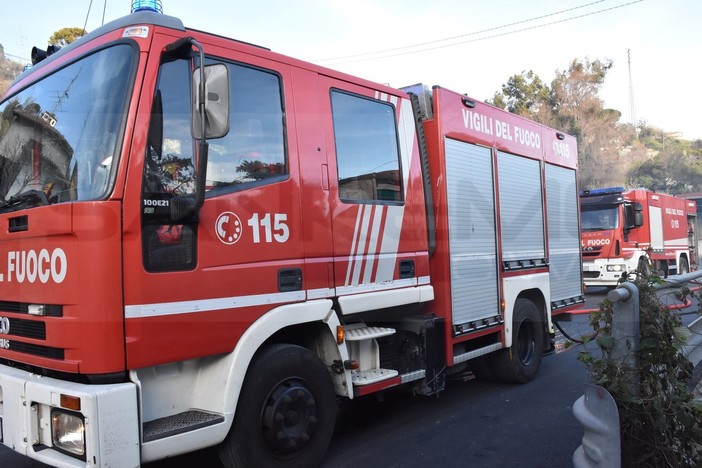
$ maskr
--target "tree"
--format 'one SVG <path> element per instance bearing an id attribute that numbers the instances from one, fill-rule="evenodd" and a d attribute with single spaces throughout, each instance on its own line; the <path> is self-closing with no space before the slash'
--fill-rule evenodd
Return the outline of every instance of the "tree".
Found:
<path id="1" fill-rule="evenodd" d="M 5 57 L 0 57 L 0 96 L 7 90 L 14 79 L 21 73 L 23 68 L 21 64 Z"/>
<path id="2" fill-rule="evenodd" d="M 593 188 L 618 184 L 623 180 L 629 161 L 623 157 L 621 150 L 630 132 L 619 124 L 621 113 L 613 109 L 606 109 L 599 93 L 608 71 L 612 68 L 612 62 L 608 60 L 573 60 L 567 69 L 558 72 L 551 86 L 552 101 L 554 105 L 555 127 L 577 136 L 579 147 L 580 184 L 582 188 Z"/>
<path id="3" fill-rule="evenodd" d="M 63 48 L 88 32 L 82 28 L 74 27 L 69 27 L 67 28 L 63 28 L 55 31 L 48 41 L 49 45 L 55 45 Z"/>
<path id="4" fill-rule="evenodd" d="M 593 188 L 609 185 L 621 184 L 629 164 L 627 159 L 622 157 L 623 142 L 631 142 L 634 137 L 631 128 L 624 127 L 619 124 L 621 112 L 611 109 L 606 109 L 598 93 L 613 63 L 608 60 L 580 60 L 574 59 L 565 70 L 558 71 L 550 86 L 546 86 L 540 78 L 531 71 L 512 76 L 492 100 L 493 104 L 573 135 L 577 138 L 578 144 L 581 188 Z"/>
<path id="5" fill-rule="evenodd" d="M 22 71 L 23 65 L 4 56 L 4 50 L 0 44 L 0 95 L 2 95 L 9 87 L 12 82 Z M 60 29 L 54 32 L 48 41 L 48 45 L 54 45 L 63 48 L 88 32 L 82 28 L 74 27 L 69 27 Z"/>
<path id="6" fill-rule="evenodd" d="M 702 151 L 696 143 L 680 139 L 659 129 L 643 125 L 639 134 L 639 140 L 649 153 L 655 153 L 655 156 L 643 158 L 631 167 L 627 174 L 627 184 L 631 186 L 640 186 L 663 192 L 678 193 L 702 190 Z"/>
<path id="7" fill-rule="evenodd" d="M 506 83 L 502 85 L 501 92 L 495 93 L 492 101 L 487 102 L 516 114 L 527 117 L 531 117 L 537 113 L 543 107 L 550 107 L 550 90 L 532 70 L 511 76 Z"/>
<path id="8" fill-rule="evenodd" d="M 587 59 L 580 61 L 574 58 L 566 70 L 558 71 L 556 76 L 551 85 L 551 93 L 555 112 L 568 120 L 573 119 L 576 126 L 582 129 L 592 122 L 592 117 L 603 110 L 603 103 L 599 96 L 599 92 L 607 73 L 612 68 L 612 62 L 608 60 L 604 61 L 596 60 L 592 62 Z"/>

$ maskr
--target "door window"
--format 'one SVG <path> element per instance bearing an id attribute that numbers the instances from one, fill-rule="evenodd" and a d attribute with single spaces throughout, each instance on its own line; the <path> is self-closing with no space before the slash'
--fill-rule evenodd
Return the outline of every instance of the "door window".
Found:
<path id="1" fill-rule="evenodd" d="M 195 189 L 196 145 L 190 131 L 191 101 L 191 62 L 187 60 L 170 60 L 166 58 L 161 65 L 153 106 L 144 167 L 142 212 L 144 265 L 147 271 L 169 271 L 193 269 L 196 264 L 197 221 L 175 225 L 170 222 L 170 199 L 175 196 L 193 193 Z M 284 127 L 284 112 L 280 77 L 275 73 L 239 64 L 224 62 L 228 68 L 230 81 L 230 130 L 223 138 L 208 139 L 209 147 L 206 180 L 207 198 L 286 179 L 288 174 Z"/>
<path id="2" fill-rule="evenodd" d="M 339 196 L 342 201 L 354 203 L 381 202 L 401 202 L 403 196 L 400 173 L 400 159 L 394 107 L 390 104 L 337 91 L 331 91 L 333 125 L 337 159 Z"/>

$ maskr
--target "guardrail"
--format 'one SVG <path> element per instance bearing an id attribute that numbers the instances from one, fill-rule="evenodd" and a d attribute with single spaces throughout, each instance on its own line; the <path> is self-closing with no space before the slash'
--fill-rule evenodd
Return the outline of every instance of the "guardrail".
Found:
<path id="1" fill-rule="evenodd" d="M 616 404 L 607 390 L 596 385 L 586 384 L 584 395 L 575 402 L 573 409 L 574 416 L 584 426 L 584 434 L 581 444 L 573 455 L 574 468 L 617 468 L 621 467 L 620 424 Z M 638 354 L 631 351 L 638 349 L 639 339 L 639 290 L 633 283 L 624 283 L 607 294 L 607 298 L 613 303 L 612 335 L 615 343 L 611 353 L 612 359 L 620 359 L 625 369 L 637 369 Z M 702 316 L 688 326 L 689 332 L 687 342 L 682 351 L 695 368 L 702 362 Z M 653 286 L 657 290 L 681 287 L 689 282 L 702 278 L 702 270 L 686 274 L 674 276 L 664 279 L 663 283 Z M 634 395 L 638 393 L 639 379 L 638 374 L 633 371 L 625 377 Z"/>
<path id="2" fill-rule="evenodd" d="M 682 351 L 691 363 L 696 367 L 702 362 L 702 317 L 699 317 L 687 327 L 689 332 L 687 342 Z M 702 271 L 696 271 L 687 274 L 674 276 L 664 280 L 664 284 L 655 286 L 656 289 L 660 289 L 680 287 L 689 282 L 702 278 Z"/>

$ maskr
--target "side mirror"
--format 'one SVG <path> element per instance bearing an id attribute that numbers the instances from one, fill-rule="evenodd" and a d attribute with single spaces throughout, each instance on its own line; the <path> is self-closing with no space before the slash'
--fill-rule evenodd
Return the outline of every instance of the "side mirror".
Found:
<path id="1" fill-rule="evenodd" d="M 204 104 L 205 110 L 205 135 L 202 135 L 202 124 L 200 108 L 200 87 L 201 75 L 199 67 L 193 71 L 193 75 L 191 95 L 193 100 L 192 105 L 191 131 L 194 138 L 200 140 L 214 138 L 221 138 L 229 132 L 229 87 L 228 68 L 223 64 L 206 65 L 204 70 L 205 80 L 205 92 L 206 100 Z"/>
<path id="2" fill-rule="evenodd" d="M 640 203 L 636 202 L 635 204 L 634 202 L 634 223 L 635 227 L 638 227 L 643 225 L 644 224 L 642 210 L 643 212 L 643 207 Z"/>
<path id="3" fill-rule="evenodd" d="M 641 212 L 635 212 L 634 217 L 634 223 L 635 227 L 639 227 L 643 225 L 643 216 Z"/>

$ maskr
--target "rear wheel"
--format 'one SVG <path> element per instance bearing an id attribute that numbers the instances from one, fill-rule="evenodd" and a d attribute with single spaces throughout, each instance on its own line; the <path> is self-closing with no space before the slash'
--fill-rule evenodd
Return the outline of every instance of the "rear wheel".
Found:
<path id="1" fill-rule="evenodd" d="M 492 355 L 489 354 L 472 360 L 470 363 L 470 368 L 479 380 L 493 381 L 497 379 L 492 360 Z"/>
<path id="2" fill-rule="evenodd" d="M 308 349 L 293 345 L 277 344 L 263 349 L 251 364 L 242 389 L 231 431 L 219 449 L 220 458 L 226 467 L 309 467 L 319 465 L 327 450 L 336 420 L 336 402 L 331 378 L 323 363 Z"/>
<path id="3" fill-rule="evenodd" d="M 535 378 L 539 370 L 544 344 L 544 327 L 542 317 L 536 306 L 532 301 L 520 298 L 515 302 L 512 331 L 513 335 L 512 347 L 498 352 L 493 359 L 494 370 L 498 378 L 503 381 L 513 383 L 527 383 Z"/>

